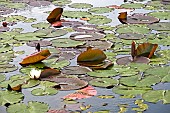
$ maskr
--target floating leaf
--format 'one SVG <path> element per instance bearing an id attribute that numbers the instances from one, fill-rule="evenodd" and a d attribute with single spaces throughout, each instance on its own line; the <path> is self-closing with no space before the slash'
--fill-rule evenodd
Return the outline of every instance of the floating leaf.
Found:
<path id="1" fill-rule="evenodd" d="M 93 5 L 86 3 L 71 3 L 73 4 L 69 5 L 69 7 L 74 8 L 81 9 L 85 9 L 93 7 Z"/>
<path id="2" fill-rule="evenodd" d="M 18 69 L 19 68 L 12 64 L 3 64 L 1 65 L 0 66 L 0 73 L 5 73 L 14 71 Z"/>
<path id="3" fill-rule="evenodd" d="M 98 26 L 95 25 L 77 25 L 73 27 L 74 30 L 80 32 L 91 32 L 89 33 L 93 32 L 91 33 L 95 32 L 93 33 L 97 32 L 101 33 L 105 32 L 101 29 L 96 27 Z M 104 34 L 103 33 L 103 35 L 104 35 Z"/>
<path id="4" fill-rule="evenodd" d="M 33 101 L 29 101 L 28 104 L 28 106 L 23 103 L 20 103 L 14 104 L 8 107 L 7 110 L 8 113 L 17 113 L 15 112 L 20 113 L 25 113 L 23 112 L 28 113 L 38 113 L 36 112 L 40 113 L 44 113 L 47 112 L 49 108 L 48 104 L 40 102 Z"/>
<path id="5" fill-rule="evenodd" d="M 95 15 L 88 17 L 91 19 L 87 21 L 88 23 L 98 25 L 102 25 L 107 24 L 113 21 L 111 19 L 106 17 L 107 16 L 99 15 Z"/>
<path id="6" fill-rule="evenodd" d="M 41 29 L 46 29 L 50 27 L 50 24 L 48 23 L 42 22 L 40 22 L 38 23 L 30 25 L 34 28 Z"/>
<path id="7" fill-rule="evenodd" d="M 26 44 L 29 46 L 34 47 L 39 43 L 41 47 L 44 47 L 52 45 L 52 43 L 48 41 L 43 41 L 45 40 L 41 41 L 43 40 L 39 41 L 31 41 Z"/>
<path id="8" fill-rule="evenodd" d="M 22 93 L 20 93 L 13 91 L 0 91 L 0 105 L 11 104 L 12 104 L 22 101 L 24 96 Z"/>
<path id="9" fill-rule="evenodd" d="M 0 74 L 0 82 L 3 82 L 6 78 L 7 77 L 3 74 Z"/>
<path id="10" fill-rule="evenodd" d="M 31 93 L 36 96 L 40 96 L 49 95 L 55 95 L 58 91 L 56 89 L 52 88 L 48 87 L 50 88 L 37 88 L 32 90 Z"/>
<path id="11" fill-rule="evenodd" d="M 61 36 L 67 34 L 67 31 L 62 29 L 56 29 L 58 30 L 54 30 L 50 32 L 46 35 L 44 36 L 40 36 L 43 38 L 52 38 Z"/>
<path id="12" fill-rule="evenodd" d="M 108 110 L 100 110 L 98 111 L 93 112 L 95 113 L 110 113 L 110 111 Z"/>
<path id="13" fill-rule="evenodd" d="M 22 85 L 22 88 L 31 88 L 38 85 L 40 82 L 39 80 L 35 80 L 31 79 L 27 81 Z"/>
<path id="14" fill-rule="evenodd" d="M 55 5 L 60 6 L 62 6 L 68 4 L 72 2 L 71 0 L 59 0 L 51 2 Z"/>
<path id="15" fill-rule="evenodd" d="M 9 22 L 17 22 L 26 20 L 26 17 L 25 16 L 17 15 L 10 15 L 4 19 L 6 20 L 4 21 Z"/>
<path id="16" fill-rule="evenodd" d="M 0 12 L 1 10 L 0 15 L 4 15 L 9 14 L 13 12 L 14 12 L 14 10 L 9 8 L 3 7 L 1 7 L 0 10 Z M 1 16 L 0 19 L 1 21 Z M 4 19 L 3 17 L 2 19 Z"/>
<path id="17" fill-rule="evenodd" d="M 54 69 L 46 69 L 42 71 L 40 77 L 43 78 L 51 76 L 58 75 L 60 72 L 60 70 Z"/>
<path id="18" fill-rule="evenodd" d="M 29 5 L 36 7 L 47 6 L 51 4 L 51 2 L 47 1 L 33 1 L 29 2 Z"/>
<path id="19" fill-rule="evenodd" d="M 144 35 L 136 33 L 122 33 L 124 34 L 120 34 L 118 37 L 122 39 L 129 40 L 139 40 L 145 37 L 144 36 Z"/>
<path id="20" fill-rule="evenodd" d="M 169 10 L 170 8 L 169 9 L 168 5 L 165 5 L 161 3 L 164 1 L 148 1 L 146 5 L 145 9 L 150 10 L 160 10 L 164 9 L 165 10 Z"/>
<path id="21" fill-rule="evenodd" d="M 26 57 L 27 58 L 24 58 L 22 62 L 19 63 L 22 65 L 26 65 L 36 63 L 41 61 L 45 59 L 52 54 L 48 51 L 50 50 L 43 50 L 39 52 L 38 52 Z"/>
<path id="22" fill-rule="evenodd" d="M 96 97 L 103 99 L 107 99 L 114 98 L 114 96 L 112 95 L 100 95 Z"/>
<path id="23" fill-rule="evenodd" d="M 108 13 L 112 11 L 113 11 L 113 9 L 105 7 L 95 7 L 91 8 L 87 11 L 98 14 Z"/>
<path id="24" fill-rule="evenodd" d="M 121 7 L 125 8 L 129 8 L 140 9 L 144 7 L 146 5 L 139 3 L 124 3 L 126 4 L 122 4 Z"/>
<path id="25" fill-rule="evenodd" d="M 63 8 L 55 8 L 49 15 L 47 18 L 47 21 L 52 24 L 53 23 L 61 20 L 60 19 L 60 18 L 62 14 L 63 10 Z"/>
<path id="26" fill-rule="evenodd" d="M 85 16 L 88 17 L 92 15 L 88 12 L 84 11 L 64 11 L 62 16 L 69 18 L 81 18 Z"/>
<path id="27" fill-rule="evenodd" d="M 169 27 L 170 22 L 159 22 L 161 23 L 157 23 L 148 25 L 149 28 L 154 30 L 161 31 L 169 31 L 170 29 L 170 25 Z"/>
<path id="28" fill-rule="evenodd" d="M 169 20 L 170 18 L 170 12 L 168 11 L 155 11 L 157 12 L 152 12 L 147 15 L 152 16 L 158 18 L 162 20 Z"/>

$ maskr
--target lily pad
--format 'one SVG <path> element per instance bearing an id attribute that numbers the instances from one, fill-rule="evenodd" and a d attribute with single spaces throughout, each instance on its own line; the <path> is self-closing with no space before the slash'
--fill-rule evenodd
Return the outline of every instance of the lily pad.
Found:
<path id="1" fill-rule="evenodd" d="M 63 16 L 69 18 L 81 18 L 85 16 L 88 17 L 92 15 L 88 12 L 84 11 L 64 11 L 62 15 Z"/>
<path id="2" fill-rule="evenodd" d="M 14 71 L 18 69 L 15 65 L 11 64 L 4 64 L 0 65 L 0 73 L 5 73 Z"/>
<path id="3" fill-rule="evenodd" d="M 84 44 L 84 42 L 80 41 L 75 41 L 68 38 L 57 38 L 59 39 L 52 40 L 52 46 L 59 47 L 74 47 L 79 46 Z"/>
<path id="4" fill-rule="evenodd" d="M 85 9 L 93 7 L 93 5 L 86 3 L 74 3 L 70 5 L 69 6 L 69 7 L 74 8 L 81 9 Z"/>
<path id="5" fill-rule="evenodd" d="M 26 4 L 24 3 L 12 3 L 8 2 L 7 4 L 6 2 L 6 7 L 14 9 L 19 9 L 27 7 L 26 6 Z"/>
<path id="6" fill-rule="evenodd" d="M 35 88 L 37 89 L 33 89 L 31 92 L 34 96 L 38 96 L 51 95 L 55 95 L 58 91 L 56 89 L 52 88 Z"/>
<path id="7" fill-rule="evenodd" d="M 0 82 L 3 82 L 6 78 L 6 76 L 2 74 L 0 74 Z"/>
<path id="8" fill-rule="evenodd" d="M 73 27 L 74 29 L 74 26 L 77 26 L 85 24 L 84 23 L 77 21 L 63 21 L 62 24 L 63 26 L 68 27 Z"/>
<path id="9" fill-rule="evenodd" d="M 90 9 L 87 11 L 98 14 L 108 13 L 112 11 L 113 11 L 113 9 L 105 7 L 94 7 Z"/>
<path id="10" fill-rule="evenodd" d="M 0 15 L 6 15 L 11 13 L 15 11 L 14 10 L 9 8 L 3 7 L 1 7 L 0 10 Z"/>
<path id="11" fill-rule="evenodd" d="M 0 105 L 11 104 L 13 104 L 19 102 L 23 100 L 24 96 L 22 93 L 20 93 L 13 91 L 0 91 Z"/>
<path id="12" fill-rule="evenodd" d="M 21 88 L 31 88 L 38 85 L 40 82 L 39 80 L 35 80 L 31 79 L 29 80 L 21 86 L 23 87 Z"/>
<path id="13" fill-rule="evenodd" d="M 36 7 L 47 6 L 51 4 L 51 2 L 47 1 L 32 1 L 28 3 L 30 4 L 28 5 Z"/>
<path id="14" fill-rule="evenodd" d="M 82 75 L 92 71 L 90 68 L 81 66 L 67 66 L 69 67 L 65 67 L 62 71 L 62 73 L 69 75 Z"/>
<path id="15" fill-rule="evenodd" d="M 4 52 L 3 53 L 10 51 L 12 51 L 13 47 L 12 46 L 8 44 L 5 44 L 1 45 L 0 43 L 0 53 Z"/>
<path id="16" fill-rule="evenodd" d="M 142 98 L 146 101 L 156 103 L 161 100 L 163 101 L 163 104 L 167 104 L 170 103 L 170 90 L 151 90 L 153 91 L 146 92 L 146 93 L 142 95 Z"/>
<path id="17" fill-rule="evenodd" d="M 144 35 L 136 33 L 127 33 L 123 34 L 120 34 L 118 37 L 122 39 L 129 40 L 139 40 L 145 37 L 144 36 Z"/>
<path id="18" fill-rule="evenodd" d="M 99 15 L 95 15 L 88 17 L 91 19 L 87 21 L 88 23 L 98 25 L 108 24 L 108 23 L 112 22 L 112 19 L 105 17 L 107 16 Z"/>
<path id="19" fill-rule="evenodd" d="M 18 22 L 26 20 L 26 17 L 25 16 L 17 15 L 10 15 L 4 19 L 6 20 L 4 21 L 9 22 Z"/>
<path id="20" fill-rule="evenodd" d="M 44 41 L 40 40 L 42 41 L 32 41 L 27 43 L 27 45 L 33 47 L 37 47 L 35 46 L 39 43 L 41 47 L 44 47 L 52 45 L 52 43 L 48 41 Z"/>
<path id="21" fill-rule="evenodd" d="M 146 5 L 145 9 L 150 10 L 169 10 L 170 9 L 168 5 L 166 5 L 162 4 L 162 1 L 148 1 Z"/>
<path id="22" fill-rule="evenodd" d="M 96 27 L 98 26 L 95 25 L 76 25 L 78 26 L 74 26 L 73 28 L 75 31 L 82 32 L 97 32 L 101 33 L 105 32 L 101 29 Z"/>
<path id="23" fill-rule="evenodd" d="M 121 7 L 126 8 L 127 8 L 140 9 L 144 7 L 145 5 L 141 3 L 124 3 L 126 4 L 122 4 Z"/>
<path id="24" fill-rule="evenodd" d="M 54 30 L 48 33 L 47 35 L 41 36 L 39 37 L 46 38 L 50 38 L 59 37 L 64 35 L 67 34 L 67 31 L 63 29 L 56 29 L 58 30 Z"/>
<path id="25" fill-rule="evenodd" d="M 71 0 L 59 0 L 51 2 L 55 5 L 60 6 L 62 6 L 68 4 L 72 2 Z"/>
<path id="26" fill-rule="evenodd" d="M 48 23 L 42 22 L 40 22 L 38 23 L 30 25 L 34 28 L 41 29 L 46 29 L 50 27 L 50 24 Z"/>
<path id="27" fill-rule="evenodd" d="M 29 101 L 28 103 L 28 107 L 27 105 L 23 103 L 19 103 L 12 105 L 7 108 L 7 112 L 10 113 L 17 113 L 15 112 L 20 113 L 25 113 L 23 112 L 28 113 L 43 113 L 47 112 L 49 108 L 48 104 L 40 102 L 33 101 Z"/>
<path id="28" fill-rule="evenodd" d="M 94 86 L 100 87 L 111 88 L 116 85 L 118 84 L 118 80 L 110 78 L 95 78 L 97 79 L 92 79 L 94 80 L 89 81 L 89 85 L 90 84 Z"/>
<path id="29" fill-rule="evenodd" d="M 170 12 L 168 11 L 159 11 L 155 12 L 152 12 L 147 15 L 152 16 L 158 18 L 162 20 L 170 20 Z"/>
<path id="30" fill-rule="evenodd" d="M 154 30 L 161 31 L 169 31 L 170 29 L 170 22 L 159 22 L 161 23 L 157 23 L 148 25 L 149 28 Z"/>

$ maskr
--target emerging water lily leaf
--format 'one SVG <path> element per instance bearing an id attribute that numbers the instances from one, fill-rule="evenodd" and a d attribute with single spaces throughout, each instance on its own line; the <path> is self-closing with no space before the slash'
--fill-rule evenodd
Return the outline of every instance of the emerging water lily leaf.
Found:
<path id="1" fill-rule="evenodd" d="M 7 90 L 10 91 L 14 91 L 21 92 L 22 88 L 21 89 L 22 84 L 20 84 L 14 87 L 12 87 L 8 84 Z"/>
<path id="2" fill-rule="evenodd" d="M 102 62 L 106 59 L 106 56 L 102 50 L 98 49 L 87 48 L 87 50 L 80 54 L 77 59 L 77 62 L 83 64 L 83 63 L 86 64 L 98 64 Z"/>
<path id="3" fill-rule="evenodd" d="M 44 113 L 48 111 L 49 109 L 49 108 L 48 104 L 42 102 L 30 101 L 28 103 L 28 107 L 27 105 L 23 103 L 19 103 L 11 105 L 7 108 L 7 112 L 10 113 L 25 113 L 23 112 L 28 113 Z"/>
<path id="4" fill-rule="evenodd" d="M 62 14 L 63 10 L 63 8 L 55 8 L 49 15 L 47 18 L 47 21 L 52 24 L 53 23 L 61 20 L 60 19 L 60 18 Z"/>
<path id="5" fill-rule="evenodd" d="M 20 65 L 26 65 L 36 63 L 41 61 L 45 59 L 52 54 L 48 51 L 50 50 L 42 50 L 39 52 L 37 52 L 25 58 L 24 58 L 22 62 L 20 62 Z"/>
<path id="6" fill-rule="evenodd" d="M 79 90 L 74 93 L 69 94 L 63 97 L 65 99 L 74 99 L 72 100 L 80 99 L 89 98 L 96 95 L 97 93 L 97 91 L 91 86 L 89 86 L 84 88 L 80 90 Z"/>
<path id="7" fill-rule="evenodd" d="M 40 76 L 41 78 L 45 78 L 51 76 L 58 75 L 60 72 L 60 70 L 54 69 L 46 69 L 42 71 Z"/>

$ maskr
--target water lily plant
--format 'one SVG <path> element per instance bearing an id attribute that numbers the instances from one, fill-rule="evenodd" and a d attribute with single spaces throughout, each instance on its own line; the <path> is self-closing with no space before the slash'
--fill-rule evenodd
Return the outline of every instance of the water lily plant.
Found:
<path id="1" fill-rule="evenodd" d="M 29 75 L 31 79 L 39 79 L 41 74 L 41 70 L 38 70 L 34 68 L 30 71 L 30 74 Z"/>

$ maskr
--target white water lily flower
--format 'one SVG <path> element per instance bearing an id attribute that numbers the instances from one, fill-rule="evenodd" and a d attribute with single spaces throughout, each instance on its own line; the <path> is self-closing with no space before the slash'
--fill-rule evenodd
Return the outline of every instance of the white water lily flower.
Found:
<path id="1" fill-rule="evenodd" d="M 40 78 L 41 72 L 41 70 L 36 70 L 34 67 L 30 72 L 30 76 L 29 74 L 30 78 L 35 79 L 36 79 Z"/>

